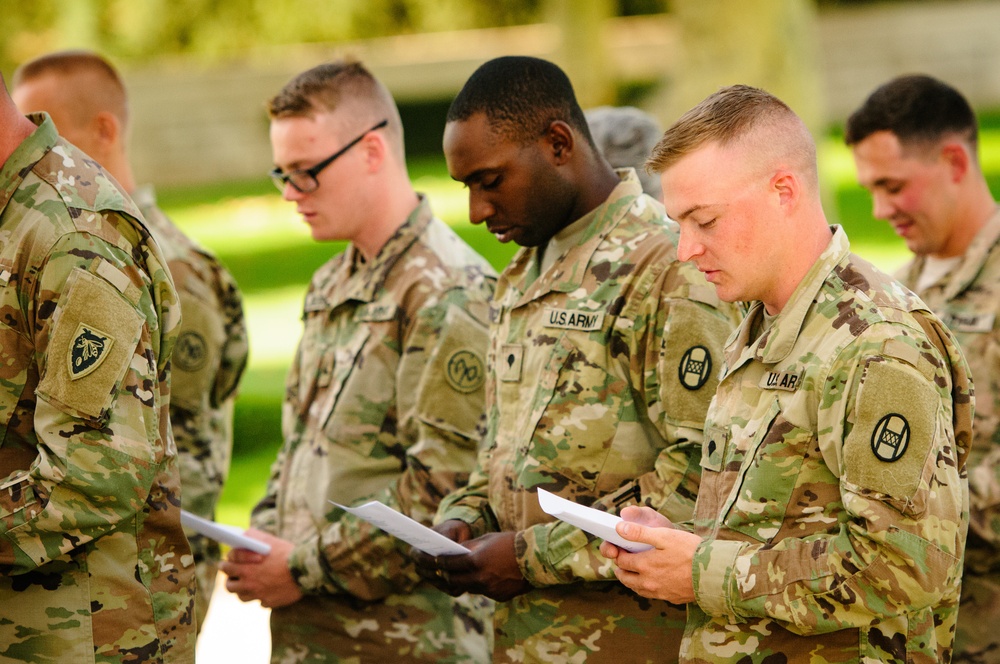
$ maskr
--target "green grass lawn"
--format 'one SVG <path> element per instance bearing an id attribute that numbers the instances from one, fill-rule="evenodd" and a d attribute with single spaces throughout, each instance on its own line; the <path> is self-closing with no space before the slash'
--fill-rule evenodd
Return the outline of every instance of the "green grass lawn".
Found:
<path id="1" fill-rule="evenodd" d="M 250 364 L 240 390 L 236 410 L 234 456 L 230 476 L 220 502 L 219 520 L 238 525 L 247 524 L 250 510 L 264 490 L 270 465 L 281 442 L 280 413 L 285 373 L 300 332 L 300 306 L 310 278 L 315 269 L 344 247 L 342 243 L 314 243 L 290 203 L 283 201 L 268 180 L 160 193 L 161 205 L 186 232 L 214 251 L 230 269 L 243 290 L 251 340 Z M 869 194 L 855 184 L 852 157 L 835 135 L 820 144 L 820 169 L 831 203 L 831 220 L 844 225 L 855 252 L 886 270 L 894 270 L 906 260 L 908 252 L 886 223 L 872 219 Z M 443 159 L 421 159 L 412 162 L 409 170 L 418 190 L 428 194 L 434 210 L 500 271 L 518 247 L 499 243 L 482 227 L 468 224 L 466 191 L 447 176 Z M 983 163 L 993 190 L 1000 198 L 1000 116 L 995 116 L 990 128 L 982 132 Z"/>

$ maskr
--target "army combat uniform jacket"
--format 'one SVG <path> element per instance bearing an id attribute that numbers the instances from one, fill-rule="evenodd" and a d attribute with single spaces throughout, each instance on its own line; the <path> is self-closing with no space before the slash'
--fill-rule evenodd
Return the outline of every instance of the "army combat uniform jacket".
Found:
<path id="1" fill-rule="evenodd" d="M 176 288 L 182 313 L 178 339 L 172 355 L 170 412 L 171 426 L 178 452 L 183 508 L 205 518 L 215 520 L 215 507 L 227 476 L 231 459 L 233 411 L 236 389 L 248 358 L 248 342 L 241 295 L 234 279 L 214 255 L 199 246 L 177 228 L 156 204 L 155 194 L 150 186 L 133 191 L 132 197 L 162 251 Z M 204 620 L 218 573 L 218 562 L 221 554 L 218 543 L 193 532 L 187 532 L 196 564 L 197 589 L 196 602 L 198 624 Z"/>
<path id="2" fill-rule="evenodd" d="M 193 559 L 180 525 L 178 472 L 168 416 L 168 361 L 180 313 L 165 262 L 130 200 L 96 163 L 59 138 L 48 116 L 30 116 L 40 127 L 15 150 L 0 172 L 0 419 L 4 430 L 0 448 L 0 661 L 80 663 L 95 662 L 194 662 Z"/>
<path id="3" fill-rule="evenodd" d="M 751 338 L 764 307 L 756 302 L 726 350 L 725 370 L 706 420 L 701 479 L 693 530 L 705 539 L 695 552 L 693 567 L 696 601 L 690 604 L 681 662 L 945 662 L 950 658 L 968 516 L 968 492 L 965 466 L 971 439 L 972 404 L 968 368 L 953 335 L 911 292 L 851 254 L 844 232 L 837 228 L 829 245 L 764 333 Z"/>
<path id="4" fill-rule="evenodd" d="M 378 500 L 429 526 L 441 497 L 467 481 L 484 431 L 483 392 L 488 304 L 495 282 L 495 271 L 440 220 L 435 218 L 424 200 L 370 263 L 352 246 L 317 271 L 305 300 L 304 331 L 288 380 L 283 422 L 285 444 L 273 468 L 267 495 L 255 511 L 253 525 L 297 544 L 289 559 L 292 572 L 306 596 L 294 605 L 272 611 L 272 661 L 286 663 L 314 657 L 323 661 L 366 662 L 396 661 L 487 662 L 490 656 L 490 603 L 471 595 L 455 600 L 420 580 L 403 543 L 329 503 L 349 505 Z"/>
<path id="5" fill-rule="evenodd" d="M 598 552 L 600 541 L 540 511 L 537 488 L 614 513 L 629 504 L 645 503 L 680 521 L 690 517 L 698 485 L 698 460 L 704 416 L 715 387 L 722 347 L 737 318 L 736 311 L 723 303 L 693 265 L 676 261 L 677 229 L 654 199 L 644 195 L 631 169 L 606 201 L 588 215 L 593 218 L 579 243 L 557 259 L 547 273 L 538 275 L 538 251 L 532 248 L 521 249 L 501 276 L 491 313 L 487 394 L 489 443 L 468 486 L 444 500 L 437 521 L 458 518 L 471 524 L 474 537 L 493 531 L 516 531 L 517 564 L 535 589 L 497 606 L 495 661 L 623 662 L 668 661 L 676 657 L 684 620 L 684 608 L 640 598 L 615 580 L 611 563 Z"/>
<path id="6" fill-rule="evenodd" d="M 949 327 L 961 346 L 968 361 L 976 389 L 976 402 L 973 443 L 968 462 L 970 493 L 970 527 L 965 560 L 959 628 L 956 637 L 956 654 L 990 651 L 993 657 L 1000 658 L 1000 568 L 1000 211 L 997 211 L 979 232 L 957 266 L 945 277 L 917 294 Z M 906 266 L 898 275 L 903 283 L 914 290 L 925 261 L 918 257 Z"/>

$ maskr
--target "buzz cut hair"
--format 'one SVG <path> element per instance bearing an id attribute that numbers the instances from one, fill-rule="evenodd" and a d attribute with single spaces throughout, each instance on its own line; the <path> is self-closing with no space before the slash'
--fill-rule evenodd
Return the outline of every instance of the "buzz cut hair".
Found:
<path id="1" fill-rule="evenodd" d="M 49 75 L 54 75 L 67 78 L 89 73 L 100 77 L 106 85 L 95 94 L 101 98 L 103 106 L 114 113 L 123 126 L 128 126 L 128 105 L 126 89 L 120 74 L 109 61 L 94 51 L 74 49 L 54 52 L 40 56 L 22 64 L 15 70 L 11 84 L 15 88 L 24 83 Z"/>
<path id="2" fill-rule="evenodd" d="M 300 117 L 313 117 L 318 114 L 335 112 L 343 108 L 351 109 L 348 117 L 343 120 L 351 124 L 350 131 L 360 131 L 383 120 L 388 121 L 385 131 L 400 161 L 404 160 L 403 128 L 397 105 L 388 88 L 371 73 L 360 61 L 350 58 L 343 58 L 318 65 L 297 75 L 284 86 L 279 93 L 269 100 L 267 109 L 270 120 Z"/>
<path id="3" fill-rule="evenodd" d="M 889 131 L 897 137 L 901 145 L 920 148 L 935 145 L 943 139 L 958 136 L 969 145 L 975 158 L 978 142 L 978 128 L 975 113 L 966 98 L 956 88 L 930 76 L 917 74 L 897 77 L 880 86 L 868 96 L 861 106 L 850 115 L 845 126 L 845 141 L 848 146 L 857 144 L 876 132 Z"/>
<path id="4" fill-rule="evenodd" d="M 722 88 L 685 113 L 667 130 L 653 149 L 645 167 L 650 173 L 662 173 L 686 156 L 706 145 L 716 143 L 724 147 L 737 144 L 746 145 L 748 158 L 769 168 L 779 162 L 799 172 L 808 184 L 818 190 L 818 172 L 815 141 L 805 124 L 786 103 L 765 90 L 747 85 L 733 85 Z"/>
<path id="5" fill-rule="evenodd" d="M 464 121 L 479 113 L 484 114 L 491 129 L 504 138 L 523 145 L 528 144 L 544 134 L 553 121 L 563 121 L 586 140 L 591 149 L 597 151 L 583 111 L 578 102 L 569 78 L 557 65 L 542 59 L 526 56 L 504 56 L 486 62 L 473 73 L 453 101 L 447 113 L 446 122 Z"/>

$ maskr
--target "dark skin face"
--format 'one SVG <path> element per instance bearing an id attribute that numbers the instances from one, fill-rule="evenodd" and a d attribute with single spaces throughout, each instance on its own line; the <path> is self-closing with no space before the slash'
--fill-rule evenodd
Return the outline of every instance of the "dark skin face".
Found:
<path id="1" fill-rule="evenodd" d="M 565 122 L 555 121 L 536 139 L 526 144 L 506 138 L 491 128 L 485 114 L 479 113 L 465 120 L 449 122 L 445 129 L 443 145 L 450 176 L 469 188 L 469 213 L 472 224 L 484 223 L 500 242 L 512 241 L 527 247 L 544 245 L 557 233 L 590 209 L 582 209 L 580 189 L 575 178 L 573 160 L 576 136 Z"/>

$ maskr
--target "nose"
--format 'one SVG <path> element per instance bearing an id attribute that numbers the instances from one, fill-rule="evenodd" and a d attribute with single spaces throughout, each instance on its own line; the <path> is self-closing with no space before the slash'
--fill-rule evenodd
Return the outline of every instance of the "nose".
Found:
<path id="1" fill-rule="evenodd" d="M 283 199 L 290 202 L 294 202 L 302 199 L 305 195 L 297 189 L 289 182 L 285 181 L 282 193 Z"/>
<path id="2" fill-rule="evenodd" d="M 896 206 L 892 204 L 891 200 L 889 195 L 883 192 L 875 191 L 872 194 L 872 213 L 874 218 L 882 220 L 887 220 L 892 218 L 896 211 Z"/>
<path id="3" fill-rule="evenodd" d="M 495 208 L 480 194 L 470 190 L 469 197 L 469 217 L 472 224 L 477 225 L 484 222 L 495 214 Z"/>
<path id="4" fill-rule="evenodd" d="M 680 236 L 677 249 L 678 259 L 683 262 L 689 261 L 704 253 L 704 245 L 695 237 L 696 233 L 684 225 L 681 225 Z"/>

